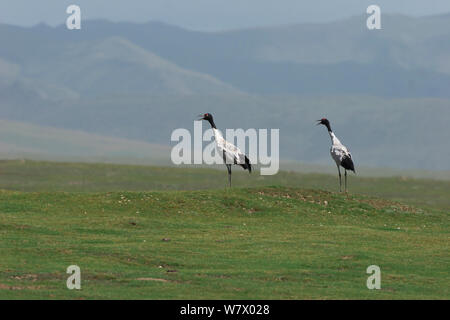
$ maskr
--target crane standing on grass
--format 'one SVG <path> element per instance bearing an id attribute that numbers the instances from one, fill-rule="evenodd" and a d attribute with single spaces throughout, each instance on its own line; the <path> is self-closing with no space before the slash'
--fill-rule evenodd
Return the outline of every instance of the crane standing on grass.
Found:
<path id="1" fill-rule="evenodd" d="M 335 135 L 331 129 L 330 122 L 325 117 L 320 120 L 316 120 L 318 121 L 317 125 L 322 125 L 326 126 L 331 139 L 332 145 L 330 151 L 331 155 L 337 166 L 339 175 L 340 191 L 342 191 L 341 182 L 341 176 L 340 165 L 345 169 L 345 192 L 347 192 L 347 170 L 353 171 L 355 173 L 354 163 L 353 163 L 351 154 L 348 150 L 339 140 Z"/>
<path id="2" fill-rule="evenodd" d="M 205 120 L 209 122 L 212 128 L 214 134 L 216 147 L 217 150 L 222 157 L 228 171 L 229 185 L 231 188 L 231 168 L 232 164 L 239 165 L 245 170 L 248 170 L 251 174 L 251 164 L 247 156 L 237 147 L 224 139 L 220 131 L 216 127 L 212 116 L 209 112 L 204 114 L 200 115 L 198 120 Z"/>

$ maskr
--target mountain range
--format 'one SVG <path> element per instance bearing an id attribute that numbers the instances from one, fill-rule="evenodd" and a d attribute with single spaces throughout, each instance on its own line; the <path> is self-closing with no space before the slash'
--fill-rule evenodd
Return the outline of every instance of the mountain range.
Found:
<path id="1" fill-rule="evenodd" d="M 64 26 L 52 27 L 41 25 L 28 28 L 0 24 L 0 38 L 4 44 L 0 48 L 0 118 L 9 123 L 22 123 L 60 130 L 84 131 L 88 140 L 90 134 L 118 139 L 124 143 L 132 141 L 169 146 L 171 130 L 182 127 L 192 129 L 194 116 L 205 111 L 213 113 L 220 128 L 280 128 L 281 158 L 321 164 L 329 163 L 329 139 L 324 128 L 314 127 L 315 119 L 328 116 L 337 134 L 350 148 L 357 164 L 368 166 L 450 170 L 450 155 L 448 125 L 450 118 L 450 15 L 415 18 L 397 15 L 385 15 L 383 19 L 383 30 L 368 31 L 365 25 L 365 15 L 326 24 L 305 24 L 216 32 L 197 32 L 156 22 L 141 24 L 85 21 L 81 30 L 69 31 Z"/>

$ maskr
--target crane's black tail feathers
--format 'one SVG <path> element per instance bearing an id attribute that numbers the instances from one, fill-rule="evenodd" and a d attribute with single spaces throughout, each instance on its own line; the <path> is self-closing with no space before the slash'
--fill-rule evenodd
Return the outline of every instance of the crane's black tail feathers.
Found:
<path id="1" fill-rule="evenodd" d="M 355 173 L 356 173 L 354 166 L 354 164 L 351 158 L 352 157 L 345 156 L 347 157 L 344 157 L 341 163 L 341 166 L 347 170 L 352 171 Z"/>
<path id="2" fill-rule="evenodd" d="M 250 174 L 252 169 L 251 166 L 251 164 L 247 156 L 245 156 L 245 162 L 244 164 L 240 164 L 240 165 L 244 170 L 248 170 Z"/>

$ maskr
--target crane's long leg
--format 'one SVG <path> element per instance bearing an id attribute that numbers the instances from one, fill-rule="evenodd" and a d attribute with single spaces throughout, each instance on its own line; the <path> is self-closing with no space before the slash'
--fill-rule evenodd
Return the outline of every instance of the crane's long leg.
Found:
<path id="1" fill-rule="evenodd" d="M 228 172 L 229 184 L 230 189 L 231 187 L 231 164 L 226 164 Z"/>
<path id="2" fill-rule="evenodd" d="M 226 154 L 224 149 L 222 155 L 224 163 L 226 165 L 228 172 L 229 186 L 231 189 L 231 164 L 229 164 L 227 163 L 227 159 Z"/>
<path id="3" fill-rule="evenodd" d="M 340 192 L 342 192 L 342 186 L 341 177 L 341 173 L 339 165 L 337 165 L 338 170 L 339 178 Z"/>
<path id="4" fill-rule="evenodd" d="M 345 191 L 347 194 L 347 171 L 345 168 Z"/>

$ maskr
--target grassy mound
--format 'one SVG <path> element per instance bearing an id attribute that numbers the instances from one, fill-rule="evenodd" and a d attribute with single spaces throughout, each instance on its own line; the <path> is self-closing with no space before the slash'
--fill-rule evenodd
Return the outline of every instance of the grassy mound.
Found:
<path id="1" fill-rule="evenodd" d="M 344 299 L 363 298 L 400 299 L 449 298 L 448 262 L 448 212 L 434 208 L 417 208 L 388 200 L 360 195 L 347 195 L 294 187 L 263 187 L 186 191 L 122 192 L 85 193 L 0 191 L 0 252 L 0 299 L 44 298 L 209 299 Z M 66 289 L 66 267 L 77 264 L 81 269 L 82 289 L 78 291 Z M 377 264 L 381 269 L 381 290 L 368 290 L 366 286 L 366 267 Z"/>

